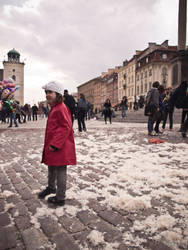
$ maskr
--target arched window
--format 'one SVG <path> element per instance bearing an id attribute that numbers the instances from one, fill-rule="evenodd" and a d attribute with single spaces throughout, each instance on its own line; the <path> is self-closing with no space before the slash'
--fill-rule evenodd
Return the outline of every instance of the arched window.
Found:
<path id="1" fill-rule="evenodd" d="M 166 67 L 163 67 L 162 70 L 162 74 L 165 75 L 167 74 L 167 70 Z"/>
<path id="2" fill-rule="evenodd" d="M 15 82 L 16 80 L 16 76 L 14 75 L 13 74 L 12 78 Z"/>

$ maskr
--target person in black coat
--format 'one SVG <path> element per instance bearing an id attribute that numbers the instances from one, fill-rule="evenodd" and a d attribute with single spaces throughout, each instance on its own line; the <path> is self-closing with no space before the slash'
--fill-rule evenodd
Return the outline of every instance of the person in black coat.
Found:
<path id="1" fill-rule="evenodd" d="M 111 107 L 111 103 L 109 98 L 107 99 L 106 100 L 104 104 L 104 116 L 105 124 L 107 124 L 107 118 L 109 118 L 110 124 L 112 123 L 111 120 L 112 114 Z"/>
<path id="2" fill-rule="evenodd" d="M 37 122 L 38 108 L 36 104 L 35 103 L 32 107 L 32 111 L 33 121 L 36 120 Z"/>
<path id="3" fill-rule="evenodd" d="M 69 108 L 71 115 L 72 123 L 72 125 L 74 121 L 75 109 L 75 105 L 76 103 L 73 96 L 71 95 L 69 95 L 68 90 L 64 90 L 64 101 L 65 105 Z"/>
<path id="4" fill-rule="evenodd" d="M 79 132 L 82 132 L 83 130 L 86 131 L 85 116 L 86 118 L 87 109 L 87 105 L 85 97 L 83 94 L 80 94 L 80 98 L 77 105 L 77 114 L 78 124 L 78 128 Z"/>
<path id="5" fill-rule="evenodd" d="M 188 110 L 188 81 L 182 81 L 182 82 L 174 91 L 171 96 L 169 101 L 170 103 L 170 105 L 174 105 L 175 107 L 179 109 L 182 108 L 184 112 L 185 111 Z M 186 133 L 188 129 L 188 115 L 182 125 L 182 136 L 185 137 L 186 137 Z"/>

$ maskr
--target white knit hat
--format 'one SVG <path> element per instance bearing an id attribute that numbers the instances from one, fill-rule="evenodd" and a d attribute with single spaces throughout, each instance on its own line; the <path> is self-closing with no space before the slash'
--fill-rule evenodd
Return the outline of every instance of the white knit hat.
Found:
<path id="1" fill-rule="evenodd" d="M 45 90 L 47 90 L 56 92 L 62 95 L 64 95 L 64 89 L 62 84 L 58 82 L 54 81 L 52 81 L 48 83 L 41 87 Z"/>

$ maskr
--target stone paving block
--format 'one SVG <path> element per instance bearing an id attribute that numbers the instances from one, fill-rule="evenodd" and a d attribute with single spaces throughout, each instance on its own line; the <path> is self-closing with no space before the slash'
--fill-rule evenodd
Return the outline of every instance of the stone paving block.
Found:
<path id="1" fill-rule="evenodd" d="M 81 203 L 79 202 L 75 199 L 66 199 L 66 205 L 76 206 L 80 208 L 81 208 Z"/>
<path id="2" fill-rule="evenodd" d="M 5 191 L 10 191 L 14 193 L 15 192 L 13 188 L 12 184 L 2 184 L 1 188 L 2 192 Z"/>
<path id="3" fill-rule="evenodd" d="M 118 213 L 114 211 L 107 210 L 105 211 L 101 211 L 99 212 L 99 216 L 106 221 L 114 225 L 115 226 L 120 226 L 126 229 L 127 229 L 132 225 L 131 221 L 125 218 Z"/>
<path id="4" fill-rule="evenodd" d="M 25 216 L 29 215 L 27 207 L 26 207 L 22 201 L 20 202 L 16 204 L 15 204 L 14 208 L 10 209 L 10 212 L 13 217 L 15 213 L 18 213 L 19 216 Z"/>
<path id="5" fill-rule="evenodd" d="M 80 250 L 79 246 L 76 243 L 75 245 L 74 239 L 67 234 L 65 233 L 60 233 L 56 235 L 55 235 L 52 240 L 56 245 L 57 250 Z"/>
<path id="6" fill-rule="evenodd" d="M 149 241 L 148 242 L 143 244 L 144 248 L 155 250 L 155 249 L 158 250 L 173 250 L 165 244 L 164 243 L 151 240 Z"/>
<path id="7" fill-rule="evenodd" d="M 58 225 L 58 222 L 54 220 L 50 217 L 41 217 L 43 218 L 39 218 L 38 221 L 40 222 L 41 226 L 41 227 L 43 231 L 46 235 L 46 236 L 51 238 L 53 235 L 58 233 L 61 232 L 62 228 Z"/>
<path id="8" fill-rule="evenodd" d="M 5 205 L 4 199 L 0 199 L 0 213 L 4 211 Z"/>
<path id="9" fill-rule="evenodd" d="M 29 228 L 31 229 L 27 229 L 21 232 L 22 236 L 22 237 L 27 250 L 36 250 L 41 248 L 42 250 L 43 245 L 47 244 L 48 241 L 42 233 L 38 230 L 34 228 Z"/>
<path id="10" fill-rule="evenodd" d="M 8 213 L 1 213 L 0 216 L 0 227 L 7 226 L 11 223 Z"/>
<path id="11" fill-rule="evenodd" d="M 102 220 L 99 221 L 93 222 L 92 222 L 88 225 L 91 229 L 99 231 L 104 234 L 104 237 L 105 241 L 109 242 L 113 242 L 116 241 L 121 242 L 122 240 L 122 233 L 113 226 Z"/>
<path id="12" fill-rule="evenodd" d="M 91 232 L 93 230 L 89 229 L 85 229 L 87 230 L 77 233 L 73 234 L 74 239 L 80 243 L 78 244 L 84 245 L 87 239 L 87 237 Z"/>
<path id="13" fill-rule="evenodd" d="M 0 184 L 3 185 L 10 184 L 10 182 L 8 178 L 5 176 L 7 175 L 1 174 L 0 179 Z"/>
<path id="14" fill-rule="evenodd" d="M 94 211 L 98 213 L 99 212 L 104 210 L 108 210 L 107 209 L 104 205 L 99 204 L 101 203 L 94 199 L 89 199 L 88 202 L 89 200 L 88 204 L 89 208 L 94 210 Z"/>
<path id="15" fill-rule="evenodd" d="M 14 221 L 15 221 L 16 226 L 18 227 L 20 231 L 23 230 L 24 230 L 31 227 L 30 218 L 29 216 L 18 216 L 20 217 L 16 217 Z"/>
<path id="16" fill-rule="evenodd" d="M 28 200 L 34 198 L 34 196 L 31 192 L 29 188 L 25 188 L 27 189 L 23 189 L 18 191 L 21 196 L 23 200 Z"/>
<path id="17" fill-rule="evenodd" d="M 26 189 L 27 187 L 27 185 L 26 184 L 22 182 L 22 183 L 15 184 L 14 186 L 17 191 L 19 191 L 23 189 Z"/>
<path id="18" fill-rule="evenodd" d="M 11 180 L 13 184 L 18 184 L 22 182 L 23 181 L 20 177 L 16 177 Z"/>
<path id="19" fill-rule="evenodd" d="M 30 199 L 32 200 L 27 200 L 25 201 L 26 205 L 27 206 L 29 211 L 33 214 L 35 214 L 37 210 L 37 208 L 41 208 L 42 206 L 39 200 L 37 199 L 38 200 L 34 199 Z"/>
<path id="20" fill-rule="evenodd" d="M 12 203 L 15 204 L 21 202 L 21 201 L 18 195 L 14 194 L 15 195 L 12 195 L 8 197 L 6 198 L 8 199 L 6 199 L 8 203 Z"/>
<path id="21" fill-rule="evenodd" d="M 87 225 L 100 219 L 99 218 L 99 217 L 95 215 L 96 214 L 89 212 L 91 211 L 84 210 L 82 211 L 77 213 L 77 216 L 81 221 L 84 225 Z"/>
<path id="22" fill-rule="evenodd" d="M 16 247 L 16 230 L 15 228 L 10 226 L 11 227 L 6 227 L 0 228 L 0 250 L 4 250 Z"/>
<path id="23" fill-rule="evenodd" d="M 59 221 L 65 229 L 71 233 L 74 233 L 82 231 L 86 228 L 85 227 L 78 219 L 65 215 L 61 217 L 60 216 Z"/>

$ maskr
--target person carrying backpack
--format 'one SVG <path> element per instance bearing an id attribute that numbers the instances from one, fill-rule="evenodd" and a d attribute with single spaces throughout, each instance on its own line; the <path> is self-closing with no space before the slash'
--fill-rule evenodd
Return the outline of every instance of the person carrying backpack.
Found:
<path id="1" fill-rule="evenodd" d="M 78 126 L 79 132 L 82 132 L 83 130 L 86 131 L 85 116 L 86 118 L 87 108 L 87 104 L 85 98 L 86 97 L 82 94 L 80 94 L 80 98 L 78 102 L 77 108 L 77 112 Z"/>

